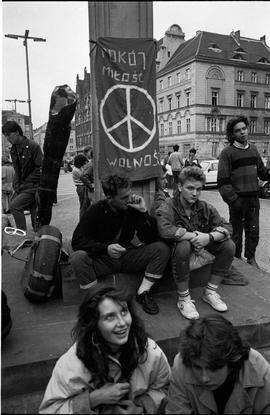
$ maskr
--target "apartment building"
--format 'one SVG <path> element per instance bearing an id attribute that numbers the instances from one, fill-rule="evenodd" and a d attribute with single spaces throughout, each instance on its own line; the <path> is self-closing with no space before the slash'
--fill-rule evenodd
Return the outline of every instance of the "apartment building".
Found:
<path id="1" fill-rule="evenodd" d="M 225 136 L 226 125 L 229 119 L 238 115 L 246 115 L 250 122 L 250 141 L 255 143 L 260 153 L 270 156 L 270 49 L 266 43 L 265 35 L 258 40 L 244 37 L 240 35 L 240 31 L 232 32 L 228 35 L 199 31 L 192 39 L 183 42 L 183 36 L 179 41 L 179 45 L 171 57 L 167 55 L 167 63 L 158 58 L 158 65 L 163 61 L 163 66 L 157 73 L 157 108 L 161 157 L 172 149 L 173 144 L 178 144 L 185 157 L 191 147 L 196 148 L 199 158 L 216 158 L 227 143 Z M 163 56 L 166 56 L 166 50 L 163 50 Z M 167 45 L 170 40 L 167 35 Z"/>
<path id="2" fill-rule="evenodd" d="M 84 69 L 84 79 L 80 80 L 78 74 L 76 80 L 76 92 L 78 99 L 75 115 L 75 125 L 76 147 L 76 152 L 81 153 L 86 145 L 90 145 L 93 146 L 92 125 L 91 101 L 90 88 L 90 73 L 88 73 L 86 67 Z"/>

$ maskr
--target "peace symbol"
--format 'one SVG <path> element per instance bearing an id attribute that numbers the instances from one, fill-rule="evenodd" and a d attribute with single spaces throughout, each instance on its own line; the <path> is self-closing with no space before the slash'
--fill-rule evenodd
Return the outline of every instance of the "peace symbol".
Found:
<path id="1" fill-rule="evenodd" d="M 145 89 L 136 86 L 118 84 L 108 89 L 100 104 L 100 115 L 101 123 L 106 134 L 112 143 L 119 148 L 127 152 L 131 153 L 142 150 L 144 148 L 149 144 L 155 135 L 156 131 L 156 106 L 154 100 Z M 130 96 L 134 97 L 135 94 L 140 99 L 143 104 L 140 110 L 141 116 L 137 115 L 137 118 L 131 114 L 133 111 L 131 102 L 133 102 Z M 113 117 L 108 116 L 109 113 L 114 115 L 114 120 L 110 122 Z M 115 122 L 115 118 L 121 118 L 120 121 Z M 144 122 L 139 120 L 139 118 L 144 117 Z M 120 141 L 120 137 L 122 137 L 122 143 Z M 127 142 L 123 142 L 124 138 Z M 115 105 L 117 101 L 117 106 Z"/>

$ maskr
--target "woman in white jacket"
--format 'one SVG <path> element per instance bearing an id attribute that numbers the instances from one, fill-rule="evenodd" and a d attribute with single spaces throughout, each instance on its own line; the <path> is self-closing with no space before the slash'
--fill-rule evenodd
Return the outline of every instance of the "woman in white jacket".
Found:
<path id="1" fill-rule="evenodd" d="M 79 309 L 78 320 L 72 332 L 75 343 L 57 362 L 46 390 L 38 413 L 59 413 L 72 414 L 76 413 L 99 414 L 157 414 L 166 397 L 170 373 L 170 368 L 166 356 L 153 340 L 147 337 L 144 329 L 133 310 L 131 301 L 124 292 L 118 290 L 114 287 L 97 285 L 88 291 Z"/>

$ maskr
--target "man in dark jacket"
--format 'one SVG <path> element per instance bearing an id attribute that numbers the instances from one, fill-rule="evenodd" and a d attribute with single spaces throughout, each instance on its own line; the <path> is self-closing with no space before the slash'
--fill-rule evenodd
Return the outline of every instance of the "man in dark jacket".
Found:
<path id="1" fill-rule="evenodd" d="M 135 273 L 144 271 L 144 277 L 136 295 L 136 299 L 142 306 L 146 313 L 155 314 L 159 312 L 158 306 L 151 295 L 150 290 L 154 283 L 161 278 L 170 256 L 170 249 L 165 243 L 158 241 L 158 237 L 155 219 L 148 214 L 144 199 L 140 196 L 131 193 L 130 183 L 128 179 L 114 175 L 106 177 L 102 182 L 102 187 L 106 198 L 95 203 L 85 212 L 74 232 L 72 239 L 72 247 L 75 252 L 71 256 L 71 264 L 82 289 L 87 289 L 96 284 L 99 277 L 116 273 Z M 135 233 L 140 242 L 136 247 L 132 243 Z"/>
<path id="2" fill-rule="evenodd" d="M 227 138 L 230 144 L 222 150 L 219 159 L 217 182 L 220 194 L 229 207 L 230 221 L 233 227 L 233 232 L 232 239 L 235 241 L 236 249 L 235 257 L 241 258 L 242 252 L 242 246 L 243 230 L 245 230 L 245 250 L 244 254 L 249 264 L 258 268 L 259 267 L 255 259 L 255 253 L 259 240 L 259 213 L 260 205 L 258 196 L 259 192 L 258 177 L 262 180 L 270 180 L 270 169 L 264 166 L 263 162 L 255 145 L 248 143 L 248 127 L 249 123 L 247 117 L 241 116 L 229 121 L 227 125 Z"/>
<path id="3" fill-rule="evenodd" d="M 40 146 L 35 142 L 23 136 L 23 132 L 19 124 L 14 121 L 7 121 L 2 128 L 2 133 L 12 145 L 10 153 L 15 173 L 13 183 L 14 193 L 11 200 L 10 206 L 10 210 L 14 218 L 17 228 L 26 231 L 27 227 L 24 212 L 25 209 L 30 209 L 33 229 L 35 230 L 36 220 L 36 210 L 37 206 L 36 201 L 36 193 L 40 180 L 40 174 L 43 156 Z"/>

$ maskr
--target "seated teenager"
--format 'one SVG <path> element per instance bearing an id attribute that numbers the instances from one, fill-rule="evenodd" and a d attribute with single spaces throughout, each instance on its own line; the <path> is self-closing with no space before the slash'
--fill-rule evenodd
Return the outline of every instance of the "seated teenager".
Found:
<path id="1" fill-rule="evenodd" d="M 159 308 L 152 296 L 150 290 L 154 283 L 161 278 L 170 256 L 170 249 L 164 242 L 159 241 L 155 219 L 148 214 L 144 199 L 140 196 L 131 193 L 131 186 L 128 178 L 113 175 L 102 179 L 102 187 L 106 198 L 95 203 L 89 208 L 81 219 L 73 234 L 72 245 L 74 252 L 71 256 L 71 264 L 75 274 L 79 281 L 81 289 L 87 289 L 96 284 L 98 279 L 103 276 L 116 273 L 135 273 L 144 272 L 144 277 L 136 295 L 136 299 L 142 306 L 144 311 L 150 314 L 155 314 L 159 312 Z M 136 233 L 141 245 L 134 247 L 131 243 Z"/>
<path id="2" fill-rule="evenodd" d="M 189 289 L 190 267 L 190 256 L 193 251 L 199 254 L 204 248 L 216 257 L 212 265 L 211 276 L 203 295 L 202 299 L 217 311 L 223 312 L 227 311 L 227 306 L 222 300 L 217 292 L 217 290 L 223 278 L 227 274 L 233 260 L 235 250 L 235 246 L 231 238 L 232 229 L 230 224 L 226 223 L 213 206 L 204 201 L 200 201 L 199 197 L 205 181 L 205 176 L 202 170 L 198 167 L 186 167 L 181 172 L 179 176 L 179 181 L 178 190 L 172 199 L 168 199 L 160 205 L 156 212 L 156 216 L 160 237 L 167 241 L 172 247 L 172 272 L 176 284 L 178 295 L 178 300 L 177 305 L 179 310 L 184 317 L 188 319 L 195 319 L 199 318 L 199 314 L 190 295 Z"/>
<path id="3" fill-rule="evenodd" d="M 154 414 L 159 413 L 159 408 L 166 397 L 169 383 L 170 369 L 166 356 L 156 343 L 148 337 L 142 324 L 134 312 L 130 300 L 123 291 L 119 291 L 115 287 L 103 286 L 99 284 L 87 291 L 79 310 L 78 320 L 72 332 L 75 344 L 57 361 L 40 407 L 39 413 L 92 414 Z"/>
<path id="4" fill-rule="evenodd" d="M 174 362 L 168 395 L 168 403 L 166 409 L 166 414 L 255 414 L 270 414 L 270 365 L 259 352 L 249 347 L 240 337 L 236 328 L 221 315 L 213 314 L 192 322 L 180 335 L 180 353 L 176 355 Z"/>

